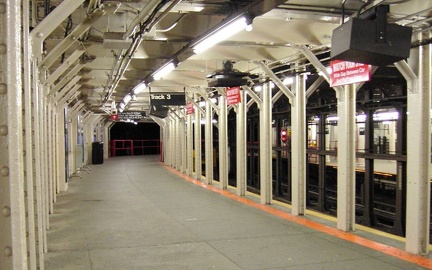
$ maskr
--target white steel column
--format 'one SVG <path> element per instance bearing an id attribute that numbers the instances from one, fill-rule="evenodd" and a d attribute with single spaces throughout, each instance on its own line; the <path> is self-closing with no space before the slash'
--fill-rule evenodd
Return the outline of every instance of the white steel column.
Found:
<path id="1" fill-rule="evenodd" d="M 47 161 L 47 165 L 46 163 L 47 171 L 47 179 L 48 189 L 49 209 L 49 213 L 52 214 L 54 210 L 54 182 L 53 175 L 54 169 L 52 159 L 53 158 L 52 151 L 53 145 L 52 128 L 53 124 L 52 117 L 52 112 L 50 103 L 49 103 L 47 99 L 47 105 L 46 103 L 47 111 L 46 109 L 47 115 L 47 128 L 46 139 Z"/>
<path id="2" fill-rule="evenodd" d="M 408 85 L 407 94 L 407 176 L 406 229 L 406 243 L 405 247 L 406 251 L 416 254 L 429 254 L 430 188 L 430 151 L 431 147 L 430 134 L 431 84 L 431 44 L 411 49 L 411 55 L 409 59 L 409 66 L 403 61 L 396 63 L 396 67 L 407 80 Z M 419 36 L 420 40 L 424 37 Z"/>
<path id="3" fill-rule="evenodd" d="M 181 167 L 180 171 L 183 173 L 187 172 L 186 171 L 187 157 L 188 155 L 186 149 L 186 133 L 185 135 L 186 124 L 185 120 L 186 116 L 183 116 L 180 120 L 179 133 L 180 141 Z"/>
<path id="4" fill-rule="evenodd" d="M 114 122 L 108 121 L 103 125 L 104 131 L 103 139 L 104 149 L 104 159 L 108 159 L 109 157 L 110 138 L 110 129 L 113 124 L 114 126 Z"/>
<path id="5" fill-rule="evenodd" d="M 211 185 L 213 180 L 213 130 L 212 115 L 213 117 L 212 107 L 210 103 L 210 101 L 206 101 L 205 113 L 206 117 L 205 126 L 205 169 L 206 183 Z"/>
<path id="6" fill-rule="evenodd" d="M 33 60 L 32 65 L 32 75 L 33 79 L 31 83 L 33 88 L 32 95 L 32 104 L 33 134 L 33 156 L 35 157 L 33 163 L 35 186 L 36 210 L 37 238 L 37 245 L 38 265 L 42 270 L 44 267 L 44 257 L 46 238 L 46 225 L 44 219 L 44 203 L 42 193 L 43 193 L 42 182 L 42 162 L 41 139 L 40 111 L 40 90 L 36 78 L 38 73 L 36 64 Z"/>
<path id="7" fill-rule="evenodd" d="M 182 157 L 181 148 L 181 138 L 182 140 L 180 133 L 180 116 L 178 115 L 174 115 L 175 117 L 175 168 L 179 171 L 181 171 L 181 155 Z"/>
<path id="8" fill-rule="evenodd" d="M 354 84 L 344 86 L 344 90 L 336 90 L 338 104 L 337 102 L 338 119 L 338 133 L 343 135 L 338 137 L 337 154 L 337 165 L 338 169 L 337 176 L 337 228 L 344 231 L 353 231 L 355 223 L 355 128 L 356 122 L 355 113 L 356 105 L 355 107 L 356 88 Z"/>
<path id="9" fill-rule="evenodd" d="M 1 151 L 0 160 L 0 201 L 1 205 L 0 228 L 1 233 L 0 242 L 0 269 L 27 269 L 26 227 L 25 216 L 23 149 L 22 94 L 21 49 L 21 1 L 7 1 L 8 5 L 0 3 L 0 70 L 8 72 L 0 72 L 0 147 Z"/>
<path id="10" fill-rule="evenodd" d="M 195 179 L 200 180 L 201 180 L 202 174 L 202 165 L 201 154 L 202 156 L 201 147 L 201 112 L 198 108 L 195 112 L 195 128 L 194 132 L 195 134 L 194 139 L 195 167 Z"/>
<path id="11" fill-rule="evenodd" d="M 259 117 L 259 133 L 259 140 L 260 144 L 259 146 L 260 168 L 260 190 L 261 194 L 260 199 L 261 204 L 272 204 L 272 120 L 272 113 L 271 90 L 270 82 L 268 82 L 263 85 L 262 93 L 261 91 L 262 105 L 260 108 Z"/>
<path id="12" fill-rule="evenodd" d="M 23 51 L 25 52 L 23 55 L 23 83 L 24 95 L 23 100 L 24 108 L 25 154 L 25 171 L 24 173 L 26 181 L 25 189 L 27 202 L 27 209 L 28 215 L 27 222 L 28 242 L 27 240 L 28 262 L 28 269 L 32 270 L 36 270 L 38 265 L 37 258 L 37 245 L 36 222 L 37 218 L 36 213 L 36 198 L 35 193 L 36 187 L 33 164 L 34 157 L 33 152 L 33 133 L 32 108 L 31 77 L 32 79 L 31 51 L 30 40 L 27 36 L 23 38 Z M 29 20 L 30 15 L 29 12 L 29 1 L 23 1 L 23 29 L 30 29 Z M 2 92 L 0 82 L 0 93 Z M 28 33 L 26 31 L 22 33 Z"/>
<path id="13" fill-rule="evenodd" d="M 295 99 L 291 102 L 292 142 L 291 146 L 292 150 L 292 214 L 296 216 L 305 214 L 306 208 L 306 129 L 306 100 L 305 96 L 306 88 L 306 80 L 305 75 L 296 75 L 293 86 L 295 93 Z"/>
<path id="14" fill-rule="evenodd" d="M 58 145 L 57 146 L 58 150 L 57 157 L 57 166 L 59 174 L 58 176 L 59 190 L 60 191 L 66 191 L 67 189 L 66 174 L 66 163 L 65 165 L 66 157 L 66 152 L 67 150 L 65 146 L 65 115 L 64 108 L 63 106 L 57 110 L 57 119 L 58 123 L 57 128 Z"/>
<path id="15" fill-rule="evenodd" d="M 193 119 L 191 114 L 188 114 L 186 118 L 187 119 L 186 126 L 186 152 L 187 156 L 186 173 L 188 176 L 192 177 L 193 173 L 193 140 L 193 124 L 192 119 Z"/>
<path id="16" fill-rule="evenodd" d="M 219 147 L 219 173 L 220 189 L 227 189 L 228 185 L 228 146 L 227 139 L 228 135 L 227 128 L 227 106 L 226 99 L 224 91 L 220 91 L 221 96 L 219 98 L 219 121 L 218 125 L 219 131 L 218 135 Z"/>
<path id="17" fill-rule="evenodd" d="M 236 180 L 236 184 L 237 188 L 236 192 L 238 196 L 246 196 L 247 187 L 246 182 L 247 182 L 246 169 L 247 165 L 246 161 L 247 153 L 246 148 L 247 144 L 246 127 L 246 93 L 245 95 L 246 90 L 241 89 L 241 102 L 238 104 L 236 118 Z"/>

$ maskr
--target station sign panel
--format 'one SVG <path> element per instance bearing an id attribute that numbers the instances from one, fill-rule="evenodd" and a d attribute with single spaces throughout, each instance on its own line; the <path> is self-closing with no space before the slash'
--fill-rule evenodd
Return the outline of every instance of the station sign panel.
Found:
<path id="1" fill-rule="evenodd" d="M 194 114 L 194 107 L 193 103 L 187 103 L 186 106 L 185 110 L 187 115 Z"/>
<path id="2" fill-rule="evenodd" d="M 332 87 L 350 84 L 362 82 L 370 80 L 371 76 L 371 67 L 367 64 L 351 62 L 339 60 L 334 60 L 330 62 L 332 72 L 330 75 L 330 86 Z"/>
<path id="3" fill-rule="evenodd" d="M 241 101 L 240 87 L 231 87 L 226 90 L 226 95 L 227 105 L 232 105 L 240 103 Z"/>
<path id="4" fill-rule="evenodd" d="M 146 112 L 144 111 L 126 111 L 128 112 L 124 112 L 116 114 L 110 115 L 110 120 L 113 121 L 120 121 L 133 120 L 138 121 L 146 118 Z"/>
<path id="5" fill-rule="evenodd" d="M 181 106 L 186 104 L 185 99 L 185 93 L 183 92 L 151 92 L 150 95 L 150 101 L 151 105 L 162 106 Z"/>

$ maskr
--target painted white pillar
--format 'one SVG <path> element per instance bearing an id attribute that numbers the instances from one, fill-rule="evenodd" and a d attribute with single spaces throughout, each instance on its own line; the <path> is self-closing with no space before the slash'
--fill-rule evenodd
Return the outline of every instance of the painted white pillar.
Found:
<path id="1" fill-rule="evenodd" d="M 261 193 L 260 200 L 261 204 L 272 204 L 272 117 L 271 86 L 269 81 L 263 85 L 263 88 L 261 94 L 262 104 L 260 108 L 259 117 L 259 139 L 260 147 L 259 145 L 260 169 L 260 189 Z"/>
<path id="2" fill-rule="evenodd" d="M 226 98 L 223 92 L 219 98 L 219 121 L 218 125 L 219 131 L 218 137 L 219 145 L 219 173 L 220 189 L 227 189 L 228 185 L 228 144 L 227 139 L 228 135 L 227 128 L 227 107 Z"/>
<path id="3" fill-rule="evenodd" d="M 193 136 L 193 129 L 192 116 L 190 113 L 188 116 L 187 114 L 186 133 L 186 152 L 187 156 L 186 173 L 188 176 L 192 177 L 193 173 L 193 151 L 194 151 L 193 147 L 193 143 L 194 139 Z"/>
<path id="4" fill-rule="evenodd" d="M 431 83 L 431 67 L 432 63 L 431 48 L 431 44 L 412 49 L 409 61 L 409 67 L 404 61 L 396 63 L 396 67 L 400 70 L 403 76 L 408 80 L 407 99 L 407 179 L 406 226 L 406 243 L 405 247 L 406 251 L 416 254 L 428 254 L 429 250 L 430 194 L 430 150 L 431 146 L 430 135 Z M 427 37 L 418 36 L 420 40 Z"/>
<path id="5" fill-rule="evenodd" d="M 0 4 L 3 11 L 0 16 L 0 69 L 5 72 L 0 72 L 0 163 L 0 201 L 2 210 L 0 217 L 0 230 L 2 235 L 0 239 L 0 269 L 27 269 L 26 227 L 24 185 L 23 133 L 22 110 L 22 77 L 21 46 L 22 31 L 21 18 L 21 1 L 12 0 L 4 4 Z"/>
<path id="6" fill-rule="evenodd" d="M 195 167 L 195 179 L 200 180 L 201 180 L 202 174 L 202 165 L 201 154 L 202 156 L 201 147 L 201 112 L 198 108 L 195 112 L 195 122 L 194 139 Z"/>
<path id="7" fill-rule="evenodd" d="M 237 188 L 236 192 L 238 196 L 245 196 L 247 189 L 247 176 L 246 172 L 247 162 L 246 163 L 247 154 L 246 145 L 247 147 L 246 124 L 246 93 L 245 95 L 246 90 L 242 89 L 241 92 L 241 102 L 238 104 L 236 118 L 236 182 Z"/>
<path id="8" fill-rule="evenodd" d="M 186 171 L 187 163 L 187 158 L 186 142 L 187 138 L 185 133 L 186 131 L 186 127 L 185 116 L 183 116 L 180 120 L 179 132 L 180 146 L 181 167 L 180 171 L 183 173 L 187 172 Z"/>
<path id="9" fill-rule="evenodd" d="M 306 80 L 305 75 L 296 75 L 292 90 L 295 92 L 295 98 L 291 104 L 292 140 L 291 149 L 292 147 L 292 192 L 291 190 L 292 198 L 292 214 L 296 216 L 305 215 L 306 211 L 306 132 L 306 100 L 305 96 L 306 90 Z"/>
<path id="10" fill-rule="evenodd" d="M 58 109 L 57 114 L 58 125 L 57 126 L 57 133 L 58 141 L 57 139 L 58 144 L 57 146 L 58 150 L 57 157 L 57 166 L 59 174 L 58 177 L 59 187 L 59 191 L 66 191 L 68 186 L 67 187 L 66 176 L 66 163 L 65 165 L 66 157 L 66 151 L 67 151 L 65 143 L 65 110 L 63 107 Z"/>
<path id="11" fill-rule="evenodd" d="M 213 117 L 212 107 L 210 103 L 210 101 L 206 101 L 205 114 L 206 118 L 205 125 L 205 169 L 206 183 L 211 185 L 214 177 L 213 176 L 213 130 L 212 115 Z"/>
<path id="12" fill-rule="evenodd" d="M 343 231 L 353 231 L 355 223 L 355 128 L 356 124 L 355 111 L 356 107 L 355 105 L 356 89 L 354 84 L 344 86 L 344 90 L 336 90 L 337 98 L 338 101 L 337 106 L 339 120 L 338 121 L 338 132 L 343 135 L 338 137 L 337 160 L 337 165 L 338 169 L 337 176 L 337 228 Z"/>

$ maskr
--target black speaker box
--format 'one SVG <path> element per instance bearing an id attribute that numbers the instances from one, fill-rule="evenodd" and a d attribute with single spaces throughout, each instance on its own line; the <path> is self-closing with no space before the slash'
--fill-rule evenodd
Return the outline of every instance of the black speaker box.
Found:
<path id="1" fill-rule="evenodd" d="M 377 21 L 353 18 L 347 22 L 334 29 L 332 38 L 331 51 L 331 59 L 335 59 L 378 66 L 382 66 L 394 63 L 409 57 L 411 44 L 412 28 L 393 24 L 384 24 L 386 42 L 379 42 L 379 36 L 377 32 Z"/>

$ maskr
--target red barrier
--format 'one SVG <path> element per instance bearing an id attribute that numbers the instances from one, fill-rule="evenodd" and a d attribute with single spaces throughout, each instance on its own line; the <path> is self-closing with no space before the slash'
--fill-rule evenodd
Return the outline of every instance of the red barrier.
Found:
<path id="1" fill-rule="evenodd" d="M 125 150 L 127 155 L 132 155 L 139 154 L 144 155 L 145 153 L 145 149 L 156 149 L 157 154 L 159 154 L 161 149 L 160 140 L 114 140 L 110 141 L 110 150 L 111 156 L 115 156 L 117 155 L 119 150 Z"/>

